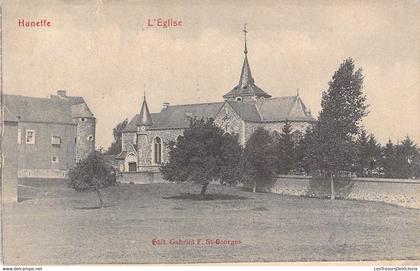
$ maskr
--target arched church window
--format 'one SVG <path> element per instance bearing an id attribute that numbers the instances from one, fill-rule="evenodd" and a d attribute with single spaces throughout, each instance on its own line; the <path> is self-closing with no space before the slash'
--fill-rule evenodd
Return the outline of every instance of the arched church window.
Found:
<path id="1" fill-rule="evenodd" d="M 162 161 L 162 142 L 159 136 L 154 139 L 153 149 L 154 147 L 154 163 L 156 164 L 160 164 Z"/>

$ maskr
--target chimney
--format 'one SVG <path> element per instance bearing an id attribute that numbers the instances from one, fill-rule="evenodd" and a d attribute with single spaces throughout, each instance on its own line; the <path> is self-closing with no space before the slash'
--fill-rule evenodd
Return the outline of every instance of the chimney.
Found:
<path id="1" fill-rule="evenodd" d="M 169 102 L 164 102 L 163 105 L 163 110 L 168 108 L 170 104 Z"/>
<path id="2" fill-rule="evenodd" d="M 66 90 L 57 90 L 57 96 L 62 97 L 66 97 Z"/>

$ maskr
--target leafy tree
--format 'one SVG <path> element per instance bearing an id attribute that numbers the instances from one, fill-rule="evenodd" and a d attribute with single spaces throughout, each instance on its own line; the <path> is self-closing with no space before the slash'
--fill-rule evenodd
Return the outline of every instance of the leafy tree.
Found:
<path id="1" fill-rule="evenodd" d="M 417 151 L 417 145 L 407 136 L 402 142 L 395 147 L 395 177 L 400 178 L 407 178 L 414 177 L 416 172 L 416 168 L 417 160 L 419 159 L 419 155 Z"/>
<path id="2" fill-rule="evenodd" d="M 314 145 L 316 141 L 316 137 L 315 128 L 317 127 L 308 126 L 303 137 L 299 142 L 296 149 L 296 157 L 299 168 L 300 167 L 308 174 L 312 174 L 317 169 L 318 161 L 316 154 L 316 146 Z"/>
<path id="3" fill-rule="evenodd" d="M 384 172 L 386 177 L 391 178 L 395 176 L 395 167 L 396 163 L 395 158 L 395 148 L 393 144 L 389 138 L 388 142 L 385 146 L 382 151 L 382 155 L 381 162 L 383 169 L 384 167 Z"/>
<path id="4" fill-rule="evenodd" d="M 367 143 L 368 163 L 369 175 L 371 176 L 375 175 L 373 174 L 374 170 L 378 168 L 380 159 L 382 158 L 380 156 L 381 152 L 381 148 L 380 144 L 376 141 L 376 139 L 373 134 L 370 134 L 369 139 Z"/>
<path id="5" fill-rule="evenodd" d="M 94 151 L 85 159 L 77 163 L 76 167 L 70 170 L 69 175 L 70 183 L 69 181 L 69 186 L 79 192 L 90 191 L 96 191 L 100 204 L 100 208 L 104 207 L 103 206 L 103 201 L 100 189 L 108 187 L 116 184 L 116 175 L 114 169 L 109 165 L 105 161 L 103 156 L 104 155 L 97 151 Z"/>
<path id="6" fill-rule="evenodd" d="M 312 140 L 310 153 L 314 156 L 310 158 L 317 164 L 313 165 L 324 174 L 330 177 L 333 192 L 333 177 L 339 175 L 339 171 L 353 171 L 356 163 L 356 145 L 354 141 L 360 130 L 360 123 L 363 117 L 367 115 L 366 96 L 362 93 L 363 83 L 362 69 L 355 70 L 354 62 L 350 57 L 341 64 L 339 68 L 334 74 L 329 84 L 328 90 L 323 92 L 321 104 L 322 109 L 319 115 L 318 122 L 312 130 L 313 134 L 309 136 Z"/>
<path id="7" fill-rule="evenodd" d="M 262 128 L 257 128 L 250 137 L 248 141 L 245 143 L 244 154 L 241 166 L 243 173 L 243 177 L 242 181 L 253 185 L 253 192 L 256 192 L 258 183 L 262 184 L 263 183 L 271 180 L 275 171 L 276 157 L 275 149 L 273 147 L 275 142 L 273 136 L 266 130 Z"/>
<path id="8" fill-rule="evenodd" d="M 356 172 L 358 176 L 372 176 L 375 169 L 378 168 L 380 158 L 381 151 L 381 147 L 376 140 L 373 134 L 367 135 L 366 131 L 363 128 L 356 142 L 357 152 L 358 157 L 356 167 Z"/>
<path id="9" fill-rule="evenodd" d="M 414 175 L 416 179 L 419 179 L 420 177 L 420 148 L 417 148 L 417 153 L 416 158 L 413 163 L 414 171 Z"/>
<path id="10" fill-rule="evenodd" d="M 291 170 L 296 168 L 295 161 L 295 145 L 294 141 L 292 137 L 292 127 L 289 121 L 286 121 L 285 125 L 283 126 L 281 134 L 280 133 L 277 148 L 277 172 L 281 174 L 288 174 Z"/>
<path id="11" fill-rule="evenodd" d="M 122 132 L 128 123 L 128 119 L 123 120 L 125 121 L 120 122 L 117 126 L 113 128 L 113 132 L 114 140 L 109 148 L 108 147 L 107 154 L 113 154 L 115 155 L 120 153 L 122 149 Z"/>
<path id="12" fill-rule="evenodd" d="M 238 182 L 238 166 L 240 161 L 242 150 L 239 144 L 236 136 L 232 136 L 224 133 L 222 129 L 215 125 L 213 119 L 203 120 L 192 119 L 189 129 L 184 130 L 183 135 L 178 137 L 177 142 L 171 142 L 169 146 L 169 158 L 168 162 L 161 166 L 161 170 L 163 178 L 171 182 L 181 183 L 184 182 L 191 182 L 202 185 L 202 189 L 200 193 L 202 199 L 205 199 L 205 193 L 208 185 L 211 181 L 218 180 L 223 184 L 228 184 L 232 185 Z"/>
<path id="13" fill-rule="evenodd" d="M 358 176 L 365 176 L 366 174 L 366 169 L 368 168 L 369 162 L 368 142 L 369 138 L 366 132 L 366 130 L 362 129 L 358 138 L 356 142 L 357 148 L 357 152 L 358 158 L 357 156 L 356 172 Z"/>

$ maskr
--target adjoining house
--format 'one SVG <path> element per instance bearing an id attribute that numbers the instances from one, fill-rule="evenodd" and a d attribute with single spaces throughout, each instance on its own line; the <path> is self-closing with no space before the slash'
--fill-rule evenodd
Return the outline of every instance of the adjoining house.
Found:
<path id="1" fill-rule="evenodd" d="M 3 95 L 3 109 L 16 119 L 17 123 L 17 133 L 15 138 L 11 143 L 16 146 L 18 159 L 18 177 L 65 177 L 69 169 L 75 166 L 76 162 L 88 156 L 95 148 L 95 136 L 96 120 L 83 98 L 67 96 L 65 90 L 58 90 L 57 95 L 53 95 L 49 98 L 30 97 L 15 95 Z"/>
<path id="2" fill-rule="evenodd" d="M 286 121 L 290 122 L 295 137 L 302 136 L 308 126 L 312 125 L 316 120 L 305 105 L 297 92 L 296 96 L 284 97 L 273 97 L 256 85 L 250 69 L 247 46 L 245 40 L 244 60 L 238 84 L 223 96 L 224 102 L 176 105 L 164 104 L 161 112 L 150 114 L 145 96 L 140 112 L 133 117 L 122 132 L 122 151 L 117 157 L 121 172 L 159 172 L 159 165 L 168 160 L 168 143 L 177 139 L 189 125 L 191 118 L 213 118 L 217 124 L 228 133 L 234 133 L 239 135 L 240 144 L 244 145 L 254 131 L 259 127 L 274 131 L 280 132 Z"/>
<path id="3" fill-rule="evenodd" d="M 0 134 L 1 139 L 0 156 L 0 171 L 1 191 L 1 195 L 2 203 L 7 202 L 17 202 L 17 182 L 18 178 L 17 174 L 18 170 L 18 150 L 16 142 L 17 137 L 18 133 L 18 121 L 16 117 L 6 108 L 2 108 L 1 113 L 2 122 Z"/>

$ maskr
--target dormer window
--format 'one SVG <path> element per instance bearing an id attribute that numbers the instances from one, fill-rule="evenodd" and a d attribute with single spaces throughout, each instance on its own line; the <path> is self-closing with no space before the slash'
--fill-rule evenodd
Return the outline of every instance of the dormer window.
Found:
<path id="1" fill-rule="evenodd" d="M 243 100 L 243 98 L 239 96 L 237 97 L 236 97 L 235 101 L 240 102 L 244 101 Z"/>

